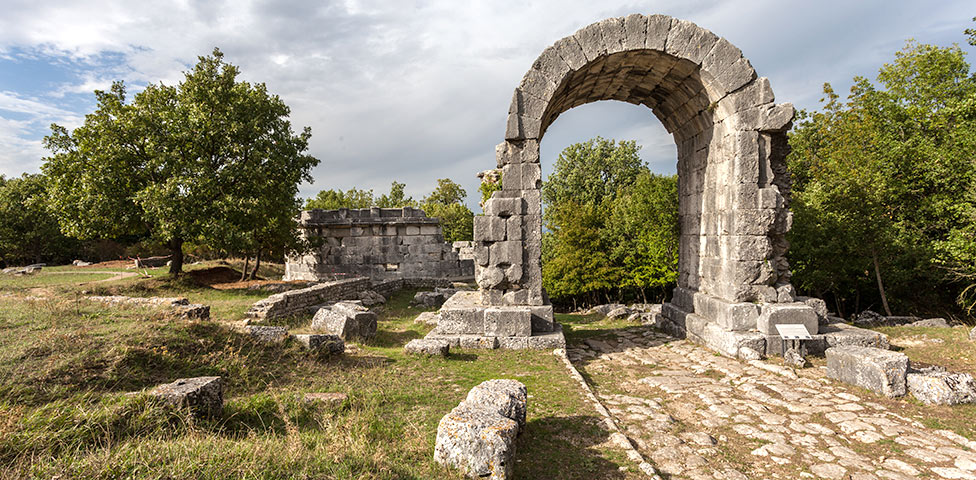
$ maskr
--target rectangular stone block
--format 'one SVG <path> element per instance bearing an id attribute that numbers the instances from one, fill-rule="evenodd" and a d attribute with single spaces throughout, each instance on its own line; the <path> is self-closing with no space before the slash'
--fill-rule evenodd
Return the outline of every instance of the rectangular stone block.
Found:
<path id="1" fill-rule="evenodd" d="M 516 241 L 503 241 L 494 243 L 490 246 L 489 261 L 491 265 L 522 265 L 522 242 Z"/>
<path id="2" fill-rule="evenodd" d="M 490 199 L 485 202 L 484 210 L 486 216 L 507 217 L 514 215 L 520 215 L 524 214 L 524 203 L 522 197 L 500 197 L 493 195 Z M 506 182 L 503 175 L 503 183 Z"/>
<path id="3" fill-rule="evenodd" d="M 553 309 L 552 305 L 539 305 L 529 307 L 531 314 L 532 331 L 535 333 L 543 333 L 552 332 L 555 326 Z"/>
<path id="4" fill-rule="evenodd" d="M 509 337 L 515 336 L 520 337 L 526 337 L 532 335 L 531 320 L 531 312 L 529 308 L 525 307 L 505 306 L 507 307 L 493 307 L 485 309 L 484 318 L 484 331 L 486 336 Z"/>
<path id="5" fill-rule="evenodd" d="M 406 227 L 405 234 L 409 236 L 418 235 L 420 235 L 421 231 L 419 226 L 415 226 L 409 225 L 407 226 Z"/>
<path id="6" fill-rule="evenodd" d="M 779 335 L 774 325 L 787 324 L 800 324 L 804 326 L 811 335 L 818 333 L 818 328 L 819 322 L 815 311 L 810 307 L 802 303 L 772 303 L 761 305 L 760 312 L 757 322 L 757 329 L 762 333 L 768 335 Z"/>
<path id="7" fill-rule="evenodd" d="M 515 215 L 505 220 L 506 224 L 506 240 L 523 240 L 523 235 L 522 220 L 523 216 Z"/>
<path id="8" fill-rule="evenodd" d="M 521 186 L 522 164 L 510 164 L 502 166 L 502 188 L 505 190 L 520 190 Z M 485 207 L 487 213 L 487 204 Z"/>
<path id="9" fill-rule="evenodd" d="M 542 176 L 541 165 L 537 163 L 526 163 L 521 166 L 520 190 L 537 190 L 541 188 L 542 180 Z"/>
<path id="10" fill-rule="evenodd" d="M 718 326 L 727 331 L 747 331 L 756 329 L 759 312 L 759 307 L 752 303 L 733 303 L 704 293 L 696 292 L 694 296 L 695 313 L 715 322 Z"/>
<path id="11" fill-rule="evenodd" d="M 442 308 L 440 312 L 440 321 L 438 322 L 437 331 L 442 334 L 483 334 L 484 330 L 484 309 L 476 307 L 457 307 L 455 308 Z"/>
<path id="12" fill-rule="evenodd" d="M 474 241 L 479 242 L 496 242 L 505 240 L 506 230 L 506 223 L 505 219 L 496 216 L 488 215 L 476 215 L 473 220 L 474 234 Z"/>
<path id="13" fill-rule="evenodd" d="M 839 346 L 826 349 L 827 369 L 827 377 L 870 390 L 889 397 L 896 397 L 906 395 L 906 377 L 908 365 L 908 357 L 904 354 L 871 347 L 847 346 Z"/>

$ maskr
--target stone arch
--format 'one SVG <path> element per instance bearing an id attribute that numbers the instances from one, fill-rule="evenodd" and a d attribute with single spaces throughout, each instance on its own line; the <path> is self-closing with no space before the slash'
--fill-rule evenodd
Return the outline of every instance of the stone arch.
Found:
<path id="1" fill-rule="evenodd" d="M 679 281 L 671 302 L 663 311 L 673 328 L 734 356 L 745 346 L 762 354 L 773 322 L 807 323 L 812 310 L 795 303 L 785 254 L 788 246 L 784 236 L 790 227 L 789 180 L 784 161 L 788 150 L 786 135 L 795 114 L 792 104 L 776 104 L 767 78 L 758 77 L 750 63 L 736 46 L 691 22 L 662 15 L 633 15 L 593 23 L 545 48 L 514 91 L 507 119 L 505 141 L 496 147 L 497 166 L 503 170 L 503 188 L 485 203 L 485 215 L 476 217 L 475 228 L 477 278 L 484 306 L 547 306 L 541 279 L 541 171 L 538 146 L 549 125 L 565 110 L 594 101 L 617 100 L 647 106 L 674 137 L 678 153 L 680 240 Z M 796 315 L 783 313 L 786 306 L 800 312 Z"/>

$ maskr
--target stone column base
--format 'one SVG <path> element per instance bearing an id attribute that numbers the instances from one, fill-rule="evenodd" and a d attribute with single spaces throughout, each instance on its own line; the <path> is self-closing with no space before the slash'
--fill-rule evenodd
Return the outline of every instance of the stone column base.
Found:
<path id="1" fill-rule="evenodd" d="M 505 349 L 553 349 L 565 347 L 565 340 L 561 326 L 553 321 L 553 310 L 551 305 L 527 306 L 491 306 L 482 304 L 479 292 L 467 291 L 460 291 L 447 300 L 440 310 L 438 325 L 424 338 L 443 340 L 458 348 Z"/>

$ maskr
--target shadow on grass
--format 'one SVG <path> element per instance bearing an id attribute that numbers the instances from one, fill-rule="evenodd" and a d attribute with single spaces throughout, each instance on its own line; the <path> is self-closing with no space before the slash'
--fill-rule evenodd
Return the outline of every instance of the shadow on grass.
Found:
<path id="1" fill-rule="evenodd" d="M 628 478 L 627 473 L 620 471 L 621 465 L 610 461 L 595 447 L 608 442 L 609 434 L 602 426 L 602 421 L 598 416 L 579 416 L 538 418 L 528 421 L 522 435 L 517 439 L 516 446 L 515 478 L 556 478 L 569 480 L 612 479 L 621 479 Z"/>
<path id="2" fill-rule="evenodd" d="M 456 353 L 452 352 L 446 357 L 448 361 L 467 362 L 473 362 L 478 360 L 478 355 L 471 353 Z"/>

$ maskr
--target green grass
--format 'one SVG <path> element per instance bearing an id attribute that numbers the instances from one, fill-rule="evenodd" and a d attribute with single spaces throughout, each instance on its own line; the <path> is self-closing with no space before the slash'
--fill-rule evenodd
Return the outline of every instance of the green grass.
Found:
<path id="1" fill-rule="evenodd" d="M 219 291 L 171 279 L 130 279 L 96 287 L 97 293 L 168 296 L 179 295 L 213 306 L 215 321 L 187 322 L 144 308 L 108 307 L 82 299 L 78 289 L 68 288 L 45 300 L 27 301 L 17 294 L 0 297 L 0 478 L 269 478 L 460 479 L 460 475 L 431 461 L 438 420 L 464 398 L 469 389 L 488 378 L 514 378 L 526 384 L 530 395 L 528 423 L 517 444 L 516 478 L 587 478 L 621 479 L 640 478 L 635 467 L 611 446 L 598 418 L 556 356 L 546 351 L 458 351 L 446 359 L 404 356 L 401 345 L 426 333 L 429 328 L 412 322 L 422 310 L 408 304 L 414 292 L 402 291 L 381 308 L 378 337 L 343 356 L 332 358 L 310 354 L 292 342 L 263 345 L 230 328 L 224 320 L 238 320 L 246 307 L 266 294 L 242 291 Z M 199 420 L 159 404 L 142 392 L 158 383 L 200 375 L 220 375 L 226 379 L 224 413 L 217 419 Z M 302 401 L 305 392 L 344 392 L 350 397 L 338 410 Z"/>
<path id="2" fill-rule="evenodd" d="M 33 288 L 67 285 L 75 285 L 83 283 L 104 280 L 112 277 L 114 274 L 102 273 L 89 273 L 85 272 L 71 273 L 49 273 L 43 272 L 22 276 L 0 275 L 0 290 L 16 291 Z"/>

